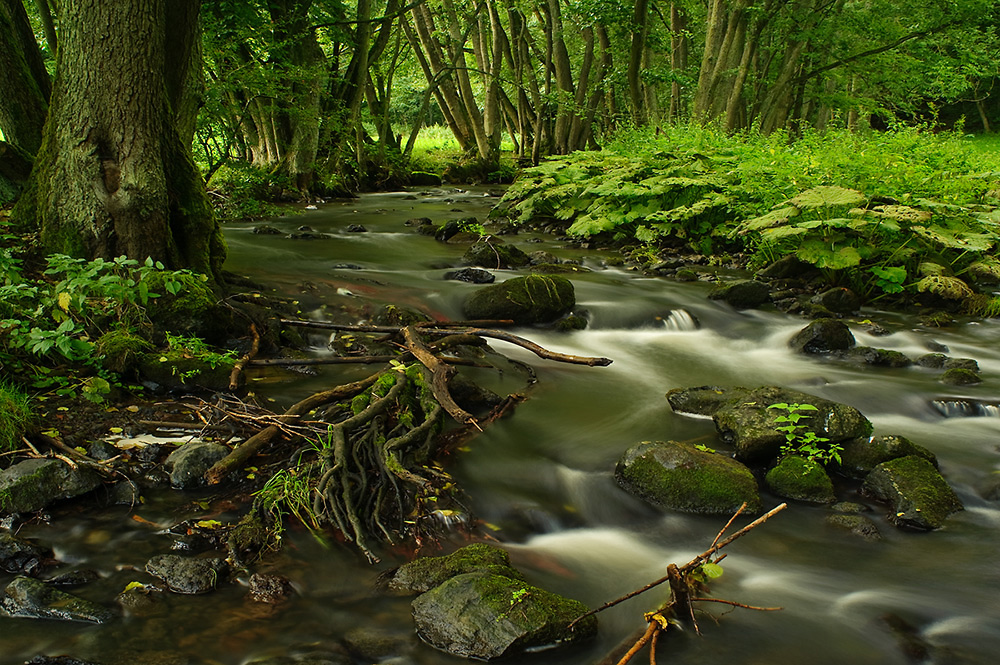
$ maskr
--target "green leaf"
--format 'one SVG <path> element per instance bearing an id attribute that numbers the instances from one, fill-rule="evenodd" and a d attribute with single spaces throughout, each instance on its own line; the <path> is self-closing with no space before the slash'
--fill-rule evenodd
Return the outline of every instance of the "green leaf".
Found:
<path id="1" fill-rule="evenodd" d="M 722 576 L 724 572 L 723 568 L 719 564 L 708 562 L 701 565 L 701 569 L 705 576 L 710 579 L 716 579 Z"/>
<path id="2" fill-rule="evenodd" d="M 855 190 L 834 186 L 820 186 L 804 191 L 787 202 L 800 209 L 811 209 L 838 206 L 857 206 L 865 201 L 865 197 L 859 192 Z"/>

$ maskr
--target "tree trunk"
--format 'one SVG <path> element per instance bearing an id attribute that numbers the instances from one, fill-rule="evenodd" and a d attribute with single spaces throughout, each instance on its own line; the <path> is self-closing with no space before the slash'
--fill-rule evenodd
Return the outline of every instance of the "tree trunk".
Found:
<path id="1" fill-rule="evenodd" d="M 173 268 L 189 268 L 217 280 L 225 254 L 224 243 L 189 148 L 181 139 L 168 91 L 168 72 L 187 71 L 191 63 L 172 60 L 179 54 L 167 44 L 189 37 L 181 33 L 196 28 L 194 23 L 168 24 L 167 4 L 198 3 L 194 0 L 64 0 L 61 5 L 62 30 L 58 61 L 59 72 L 43 140 L 27 189 L 14 212 L 15 218 L 40 225 L 44 249 L 87 258 L 109 259 L 122 255 L 142 261 L 149 257 Z"/>
<path id="2" fill-rule="evenodd" d="M 649 11 L 649 0 L 636 0 L 633 13 L 631 43 L 627 75 L 633 123 L 637 126 L 643 126 L 647 120 L 647 114 L 640 76 L 643 58 L 646 48 L 646 41 L 648 29 L 647 19 Z"/>
<path id="3" fill-rule="evenodd" d="M 0 127 L 7 141 L 34 156 L 41 144 L 43 127 L 46 116 L 50 91 L 50 81 L 21 0 L 0 0 L 0 93 Z"/>

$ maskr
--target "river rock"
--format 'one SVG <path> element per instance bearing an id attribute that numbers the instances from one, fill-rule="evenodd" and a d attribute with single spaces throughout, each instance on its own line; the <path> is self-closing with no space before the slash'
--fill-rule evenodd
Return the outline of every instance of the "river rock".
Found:
<path id="1" fill-rule="evenodd" d="M 201 441 L 193 441 L 182 445 L 168 456 L 164 463 L 165 468 L 170 472 L 171 485 L 176 488 L 183 489 L 195 488 L 206 484 L 204 473 L 216 463 L 228 455 L 230 451 L 227 447 L 217 443 Z"/>
<path id="2" fill-rule="evenodd" d="M 84 661 L 66 656 L 56 656 L 52 657 L 39 655 L 25 662 L 24 665 L 100 665 L 89 661 Z"/>
<path id="3" fill-rule="evenodd" d="M 210 592 L 216 588 L 219 578 L 228 572 L 228 566 L 224 560 L 219 558 L 191 558 L 168 554 L 155 556 L 148 561 L 145 566 L 146 572 L 163 581 L 172 592 L 184 594 L 198 594 Z"/>
<path id="4" fill-rule="evenodd" d="M 36 579 L 21 576 L 14 579 L 4 590 L 4 596 L 0 604 L 4 610 L 12 616 L 86 622 L 101 624 L 113 620 L 116 615 L 110 609 L 68 593 L 56 589 Z"/>
<path id="5" fill-rule="evenodd" d="M 820 463 L 797 455 L 787 455 L 781 459 L 777 465 L 766 473 L 765 482 L 771 491 L 781 497 L 805 502 L 823 504 L 833 503 L 836 499 L 832 481 Z"/>
<path id="6" fill-rule="evenodd" d="M 711 291 L 708 295 L 708 299 L 721 300 L 738 309 L 752 309 L 758 307 L 768 301 L 770 297 L 770 288 L 766 283 L 754 280 L 738 280 L 721 284 Z"/>
<path id="7" fill-rule="evenodd" d="M 847 325 L 843 322 L 833 318 L 820 318 L 811 322 L 794 336 L 789 342 L 789 346 L 797 352 L 811 354 L 823 354 L 850 349 L 855 345 L 855 340 Z"/>
<path id="8" fill-rule="evenodd" d="M 696 448 L 688 443 L 669 442 L 643 442 L 629 449 L 617 463 L 615 476 L 619 484 L 627 491 L 660 508 L 698 514 L 732 514 L 746 501 L 748 513 L 760 512 L 762 505 L 756 480 L 750 470 L 734 459 L 721 454 Z"/>
<path id="9" fill-rule="evenodd" d="M 500 283 L 483 287 L 473 293 L 464 303 L 464 315 L 469 319 L 509 319 L 520 324 L 544 323 L 553 321 L 570 312 L 575 305 L 575 291 L 571 282 L 564 277 L 551 275 L 528 275 L 507 280 Z"/>
<path id="10" fill-rule="evenodd" d="M 453 280 L 466 282 L 476 284 L 491 284 L 496 280 L 495 275 L 484 269 L 471 267 L 458 270 L 446 272 L 444 276 L 444 280 Z"/>
<path id="11" fill-rule="evenodd" d="M 499 547 L 483 543 L 475 543 L 459 549 L 449 555 L 437 557 L 421 557 L 398 568 L 386 584 L 387 589 L 400 592 L 423 593 L 460 574 L 475 572 L 495 574 L 518 580 L 523 578 L 522 574 L 511 565 L 508 553 Z"/>
<path id="12" fill-rule="evenodd" d="M 515 246 L 491 242 L 481 241 L 475 243 L 467 250 L 462 259 L 466 265 L 477 266 L 492 269 L 505 269 L 523 267 L 530 264 L 530 257 L 524 252 Z"/>
<path id="13" fill-rule="evenodd" d="M 937 468 L 937 461 L 934 454 L 922 446 L 913 443 L 905 437 L 896 435 L 882 435 L 884 436 L 865 437 L 844 442 L 840 455 L 841 461 L 837 468 L 838 473 L 854 479 L 862 480 L 879 464 L 905 456 L 916 455 L 925 458 Z"/>
<path id="14" fill-rule="evenodd" d="M 940 378 L 941 382 L 947 385 L 960 386 L 977 384 L 982 382 L 981 377 L 974 371 L 962 368 L 952 368 L 945 371 Z"/>
<path id="15" fill-rule="evenodd" d="M 790 254 L 784 256 L 756 273 L 756 277 L 763 279 L 784 279 L 797 278 L 809 272 L 815 271 L 815 266 L 800 259 L 794 254 Z"/>
<path id="16" fill-rule="evenodd" d="M 861 492 L 875 499 L 889 504 L 891 511 L 888 517 L 896 526 L 927 530 L 939 528 L 948 516 L 964 508 L 963 504 L 941 475 L 928 460 L 915 454 L 881 463 L 864 479 Z"/>
<path id="17" fill-rule="evenodd" d="M 0 514 L 36 512 L 58 500 L 76 497 L 88 493 L 102 484 L 100 476 L 92 470 L 82 467 L 73 468 L 58 459 L 30 459 L 14 465 L 0 472 Z"/>
<path id="18" fill-rule="evenodd" d="M 810 302 L 820 306 L 831 312 L 842 314 L 849 314 L 855 312 L 860 308 L 861 302 L 857 294 L 851 290 L 843 287 L 835 287 L 814 296 Z"/>
<path id="19" fill-rule="evenodd" d="M 881 540 L 881 534 L 876 524 L 869 518 L 863 515 L 851 514 L 833 514 L 826 517 L 826 524 L 837 529 L 842 530 L 868 541 L 873 542 Z"/>
<path id="20" fill-rule="evenodd" d="M 34 575 L 42 568 L 45 561 L 51 557 L 51 553 L 20 537 L 0 531 L 0 569 L 8 573 L 22 573 L 28 575 Z"/>
<path id="21" fill-rule="evenodd" d="M 452 578 L 413 600 L 413 614 L 418 636 L 433 647 L 454 655 L 485 661 L 532 650 L 578 643 L 595 636 L 597 627 L 596 617 L 592 616 L 580 622 L 572 632 L 566 626 L 589 609 L 583 604 L 505 576 L 487 573 L 465 573 Z"/>
<path id="22" fill-rule="evenodd" d="M 410 174 L 409 181 L 411 185 L 421 187 L 436 187 L 442 185 L 442 177 L 434 173 L 419 171 L 415 171 Z"/>
<path id="23" fill-rule="evenodd" d="M 898 351 L 865 346 L 857 346 L 846 351 L 843 356 L 847 359 L 873 366 L 900 368 L 912 365 L 913 361 L 906 355 Z"/>
<path id="24" fill-rule="evenodd" d="M 771 386 L 765 386 L 753 389 L 708 387 L 674 390 L 667 394 L 668 403 L 677 412 L 711 416 L 722 439 L 735 446 L 737 458 L 748 463 L 764 463 L 776 457 L 786 440 L 784 432 L 775 429 L 785 424 L 776 419 L 786 414 L 783 410 L 767 408 L 772 405 L 782 403 L 810 404 L 818 408 L 804 413 L 808 416 L 800 421 L 806 428 L 833 443 L 839 443 L 851 439 L 869 436 L 872 430 L 871 422 L 853 407 L 797 391 Z"/>

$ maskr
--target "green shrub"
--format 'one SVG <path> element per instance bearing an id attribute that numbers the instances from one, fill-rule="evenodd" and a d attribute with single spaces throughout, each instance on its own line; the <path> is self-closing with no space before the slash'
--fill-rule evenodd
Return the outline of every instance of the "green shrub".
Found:
<path id="1" fill-rule="evenodd" d="M 0 453 L 10 452 L 20 447 L 20 441 L 32 418 L 29 396 L 20 389 L 0 379 Z"/>

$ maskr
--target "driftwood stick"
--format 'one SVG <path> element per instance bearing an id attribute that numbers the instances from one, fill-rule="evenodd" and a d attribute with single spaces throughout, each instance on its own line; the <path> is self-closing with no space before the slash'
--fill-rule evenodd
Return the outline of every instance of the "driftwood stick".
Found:
<path id="1" fill-rule="evenodd" d="M 591 366 L 608 366 L 614 361 L 604 357 L 590 357 L 578 356 L 550 351 L 531 341 L 513 334 L 498 330 L 475 328 L 470 328 L 462 331 L 469 334 L 496 339 L 517 345 L 530 351 L 540 358 L 575 364 Z M 425 327 L 422 331 L 434 334 L 453 334 L 454 331 L 449 331 Z"/>
<path id="2" fill-rule="evenodd" d="M 784 609 L 781 607 L 766 607 L 754 606 L 733 601 L 722 599 L 703 597 L 696 597 L 691 599 L 693 601 L 714 602 L 752 610 L 763 611 L 778 611 Z"/>
<path id="3" fill-rule="evenodd" d="M 418 337 L 413 327 L 407 326 L 402 332 L 408 349 L 432 374 L 431 387 L 435 397 L 448 414 L 458 422 L 464 424 L 475 423 L 475 418 L 459 406 L 455 402 L 448 389 L 448 381 L 455 370 L 441 362 Z"/>
<path id="4" fill-rule="evenodd" d="M 716 552 L 763 523 L 787 507 L 787 503 L 782 503 L 756 520 L 741 529 L 725 540 L 713 544 L 710 548 L 682 566 L 676 568 L 682 573 L 687 573 L 711 558 Z M 582 615 L 569 624 L 571 631 L 578 622 L 587 617 L 598 613 L 632 598 L 671 580 L 671 575 L 668 567 L 668 574 L 641 587 Z"/>
<path id="5" fill-rule="evenodd" d="M 260 343 L 260 336 L 255 324 L 251 323 L 250 330 L 253 338 L 250 350 L 235 364 L 230 375 L 230 379 L 229 390 L 237 390 L 239 377 L 247 363 L 255 357 L 259 351 Z"/>
<path id="6" fill-rule="evenodd" d="M 252 366 L 302 366 L 348 364 L 368 364 L 385 363 L 391 360 L 399 360 L 399 356 L 389 355 L 379 355 L 375 356 L 341 356 L 314 358 L 293 359 L 289 358 L 267 359 L 256 359 L 248 361 L 247 365 Z M 441 357 L 440 360 L 450 365 L 457 365 L 490 368 L 490 366 L 467 359 L 446 357 Z"/>
<path id="7" fill-rule="evenodd" d="M 617 663 L 617 665 L 624 665 L 630 661 L 661 629 L 659 625 L 656 621 L 650 621 L 644 633 Z"/>
<path id="8" fill-rule="evenodd" d="M 218 484 L 230 473 L 239 467 L 278 435 L 281 430 L 277 425 L 271 425 L 248 439 L 209 469 L 204 475 L 209 485 Z M 279 418 L 285 422 L 293 422 L 313 409 L 330 402 L 348 398 L 359 393 L 372 385 L 382 373 L 381 371 L 359 381 L 341 385 L 332 389 L 313 394 L 292 406 Z"/>
<path id="9" fill-rule="evenodd" d="M 359 324 L 340 324 L 328 322 L 300 320 L 296 319 L 280 319 L 281 324 L 319 329 L 342 330 L 357 332 L 386 333 L 400 333 L 403 326 L 378 326 Z M 443 321 L 435 321 L 419 322 L 413 325 L 418 328 L 431 327 L 443 328 L 447 327 L 458 328 L 513 325 L 513 320 L 472 320 L 451 322 Z"/>

